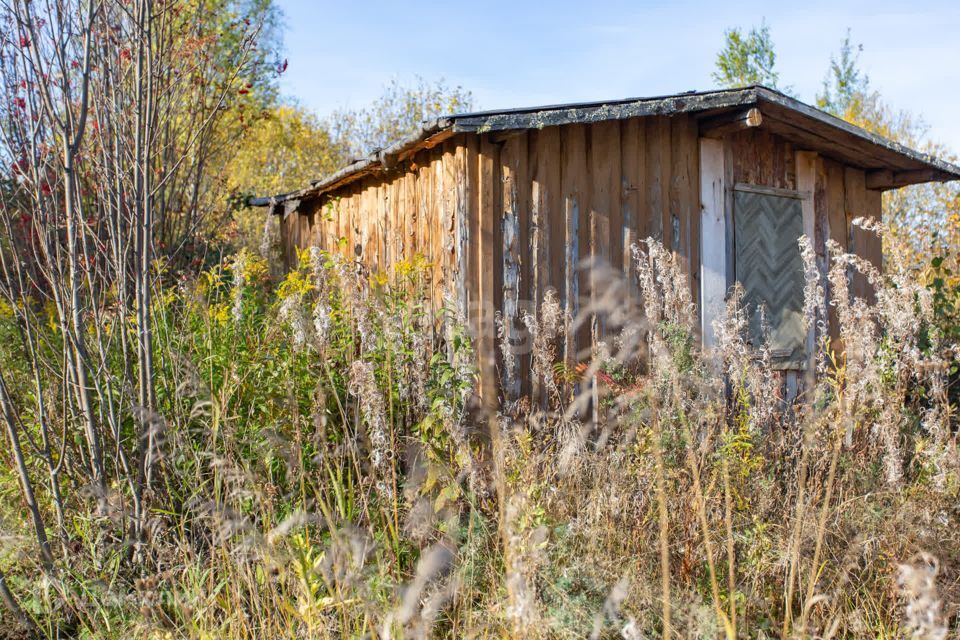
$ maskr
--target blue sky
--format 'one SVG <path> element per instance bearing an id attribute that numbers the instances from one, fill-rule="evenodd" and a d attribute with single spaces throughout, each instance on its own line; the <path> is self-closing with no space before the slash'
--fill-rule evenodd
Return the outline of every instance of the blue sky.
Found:
<path id="1" fill-rule="evenodd" d="M 428 79 L 444 77 L 448 83 L 472 90 L 478 108 L 491 109 L 574 101 L 657 95 L 715 86 L 710 76 L 727 27 L 756 25 L 765 18 L 776 46 L 781 83 L 791 86 L 801 99 L 811 103 L 849 26 L 854 42 L 862 43 L 861 65 L 890 104 L 922 116 L 929 127 L 929 137 L 960 153 L 960 2 L 853 2 L 811 0 L 789 3 L 751 2 L 607 2 L 599 0 L 542 3 L 490 0 L 471 2 L 314 2 L 307 0 L 278 0 L 285 17 L 284 43 L 290 67 L 280 82 L 284 94 L 323 116 L 340 107 L 362 107 L 376 97 L 392 78 L 411 83 L 418 74 Z"/>

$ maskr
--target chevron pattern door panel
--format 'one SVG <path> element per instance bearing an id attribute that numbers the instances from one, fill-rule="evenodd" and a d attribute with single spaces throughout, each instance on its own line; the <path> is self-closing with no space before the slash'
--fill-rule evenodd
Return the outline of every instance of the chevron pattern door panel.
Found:
<path id="1" fill-rule="evenodd" d="M 770 331 L 769 342 L 774 361 L 779 369 L 799 369 L 804 367 L 806 359 L 805 348 L 806 334 L 803 328 L 803 268 L 797 240 L 803 234 L 801 201 L 796 198 L 737 190 L 734 199 L 735 255 L 735 273 L 744 290 L 754 344 L 759 344 L 760 330 L 760 307 L 764 307 Z"/>

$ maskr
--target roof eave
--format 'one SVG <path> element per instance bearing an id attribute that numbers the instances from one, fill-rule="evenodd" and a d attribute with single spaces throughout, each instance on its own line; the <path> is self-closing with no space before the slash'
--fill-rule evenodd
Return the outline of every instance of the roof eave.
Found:
<path id="1" fill-rule="evenodd" d="M 357 179 L 378 168 L 393 169 L 398 161 L 423 148 L 430 148 L 440 142 L 439 138 L 446 138 L 447 131 L 452 135 L 452 120 L 449 116 L 425 122 L 418 131 L 383 149 L 377 149 L 366 157 L 355 161 L 332 174 L 311 182 L 309 187 L 299 190 L 273 196 L 248 198 L 247 205 L 257 207 L 276 207 L 286 202 L 314 197 L 343 184 Z"/>
<path id="2" fill-rule="evenodd" d="M 584 103 L 502 111 L 459 114 L 428 121 L 417 131 L 384 149 L 377 150 L 303 189 L 274 196 L 249 198 L 247 202 L 249 206 L 269 206 L 277 213 L 288 212 L 291 208 L 285 204 L 316 197 L 379 170 L 389 170 L 421 149 L 432 147 L 456 133 L 481 133 L 526 129 L 537 129 L 552 126 L 684 113 L 702 113 L 756 106 L 772 105 L 807 120 L 811 126 L 825 127 L 851 137 L 859 144 L 870 144 L 889 160 L 896 156 L 908 160 L 908 166 L 889 171 L 889 176 L 882 172 L 892 168 L 879 161 L 879 170 L 874 171 L 873 188 L 881 190 L 934 181 L 948 181 L 960 179 L 960 167 L 867 131 L 779 92 L 762 86 L 738 88 L 697 93 L 693 92 L 660 97 Z M 855 156 L 856 150 L 847 150 Z"/>
<path id="3" fill-rule="evenodd" d="M 960 167 L 927 153 L 921 152 L 852 124 L 828 113 L 812 107 L 800 101 L 765 87 L 756 87 L 758 104 L 763 112 L 763 102 L 775 105 L 818 123 L 839 130 L 844 134 L 883 150 L 903 157 L 922 166 L 902 171 L 891 171 L 892 179 L 886 182 L 876 181 L 876 189 L 888 189 L 929 182 L 946 182 L 960 179 Z"/>

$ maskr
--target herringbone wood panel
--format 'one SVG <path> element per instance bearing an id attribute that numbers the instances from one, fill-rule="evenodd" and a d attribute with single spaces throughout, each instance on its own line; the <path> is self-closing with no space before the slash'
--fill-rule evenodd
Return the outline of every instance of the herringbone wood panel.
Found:
<path id="1" fill-rule="evenodd" d="M 735 194 L 734 224 L 735 228 L 735 261 L 736 277 L 744 287 L 746 304 L 750 314 L 751 331 L 756 341 L 760 330 L 760 306 L 765 307 L 770 330 L 770 346 L 775 359 L 782 369 L 802 366 L 804 359 L 805 334 L 802 320 L 803 298 L 803 269 L 797 240 L 803 233 L 801 203 L 799 199 L 740 191 Z"/>

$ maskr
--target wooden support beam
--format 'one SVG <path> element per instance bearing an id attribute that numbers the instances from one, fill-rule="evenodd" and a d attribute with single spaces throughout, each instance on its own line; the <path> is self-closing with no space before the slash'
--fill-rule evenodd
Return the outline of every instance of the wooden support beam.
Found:
<path id="1" fill-rule="evenodd" d="M 720 138 L 727 134 L 761 126 L 763 122 L 763 116 L 758 108 L 753 108 L 728 114 L 706 118 L 700 121 L 699 130 L 701 136 L 709 138 Z"/>
<path id="2" fill-rule="evenodd" d="M 909 185 L 933 181 L 939 179 L 936 171 L 929 169 L 893 171 L 885 169 L 880 169 L 867 172 L 866 177 L 866 188 L 874 190 L 884 190 L 902 187 Z"/>
<path id="3" fill-rule="evenodd" d="M 880 169 L 867 172 L 866 177 L 866 185 L 868 189 L 887 189 L 891 188 L 894 182 L 894 171 L 887 169 Z"/>

